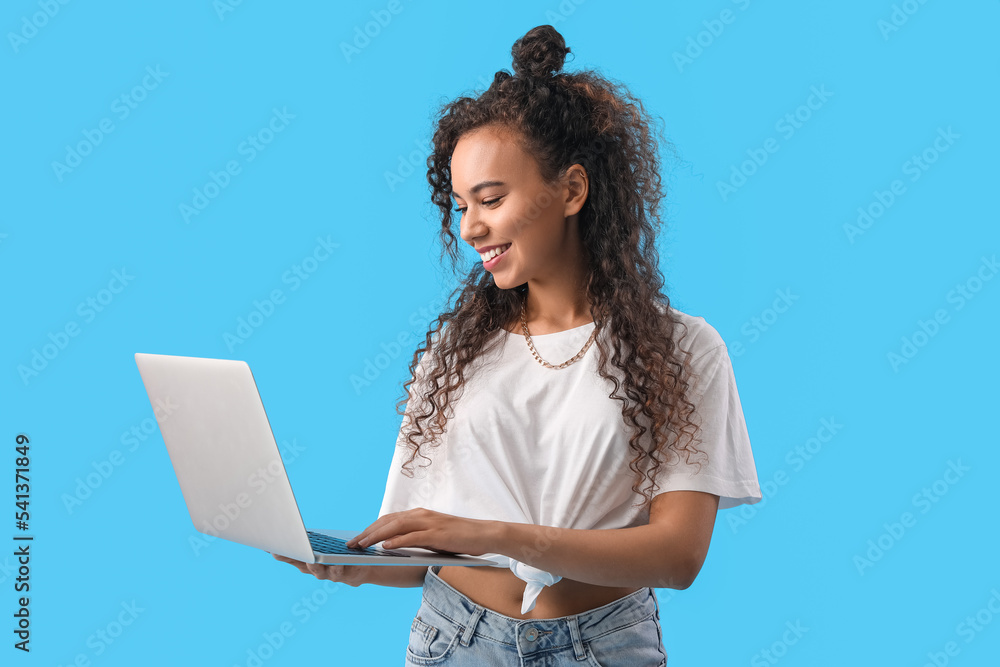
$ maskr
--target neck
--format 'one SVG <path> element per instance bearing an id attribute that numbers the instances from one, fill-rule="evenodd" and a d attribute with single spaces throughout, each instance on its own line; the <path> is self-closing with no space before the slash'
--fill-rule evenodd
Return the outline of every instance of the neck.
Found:
<path id="1" fill-rule="evenodd" d="M 586 294 L 584 286 L 579 275 L 575 279 L 564 274 L 560 280 L 551 282 L 529 281 L 524 306 L 524 318 L 531 332 L 540 335 L 572 329 L 594 321 L 591 311 L 591 306 Z"/>

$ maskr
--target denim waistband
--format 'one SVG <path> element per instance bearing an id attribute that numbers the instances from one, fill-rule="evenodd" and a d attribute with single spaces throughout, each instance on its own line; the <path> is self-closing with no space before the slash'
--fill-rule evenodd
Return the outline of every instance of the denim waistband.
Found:
<path id="1" fill-rule="evenodd" d="M 440 566 L 429 566 L 425 577 L 423 587 L 423 601 L 462 628 L 461 644 L 468 647 L 473 635 L 516 647 L 521 655 L 557 650 L 572 647 L 578 661 L 585 657 L 584 642 L 641 622 L 658 613 L 658 606 L 653 589 L 646 587 L 599 607 L 577 614 L 553 618 L 540 619 L 536 618 L 518 619 L 501 614 L 477 604 L 439 577 Z"/>

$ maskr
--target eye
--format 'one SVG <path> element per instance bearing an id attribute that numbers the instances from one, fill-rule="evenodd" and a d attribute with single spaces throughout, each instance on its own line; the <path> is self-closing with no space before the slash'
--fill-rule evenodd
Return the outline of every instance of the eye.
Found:
<path id="1" fill-rule="evenodd" d="M 498 203 L 503 197 L 496 197 L 495 199 L 489 200 L 483 202 L 483 205 L 492 205 Z M 461 213 L 467 210 L 463 207 L 458 207 L 452 210 Z"/>

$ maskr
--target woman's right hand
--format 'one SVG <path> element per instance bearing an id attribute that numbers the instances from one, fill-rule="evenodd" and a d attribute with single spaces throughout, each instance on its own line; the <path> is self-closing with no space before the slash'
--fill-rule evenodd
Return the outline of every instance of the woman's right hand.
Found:
<path id="1" fill-rule="evenodd" d="M 360 565 L 329 565 L 318 563 L 308 563 L 276 554 L 271 555 L 279 561 L 290 563 L 304 573 L 313 575 L 318 579 L 344 583 L 354 587 L 370 582 L 368 578 L 371 574 L 372 566 Z"/>

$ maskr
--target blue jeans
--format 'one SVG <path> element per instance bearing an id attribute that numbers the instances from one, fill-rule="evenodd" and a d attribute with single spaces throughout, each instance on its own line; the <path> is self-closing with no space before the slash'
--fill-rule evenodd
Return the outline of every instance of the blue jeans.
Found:
<path id="1" fill-rule="evenodd" d="M 583 667 L 666 667 L 667 655 L 663 645 L 657 600 L 652 588 L 644 588 L 605 605 L 579 614 L 550 619 L 517 619 L 500 614 L 475 603 L 437 576 L 440 566 L 431 566 L 425 575 L 422 602 L 412 624 L 406 655 L 406 666 L 444 665 L 451 667 L 481 667 L 487 665 L 529 667 L 553 667 L 564 665 Z"/>

